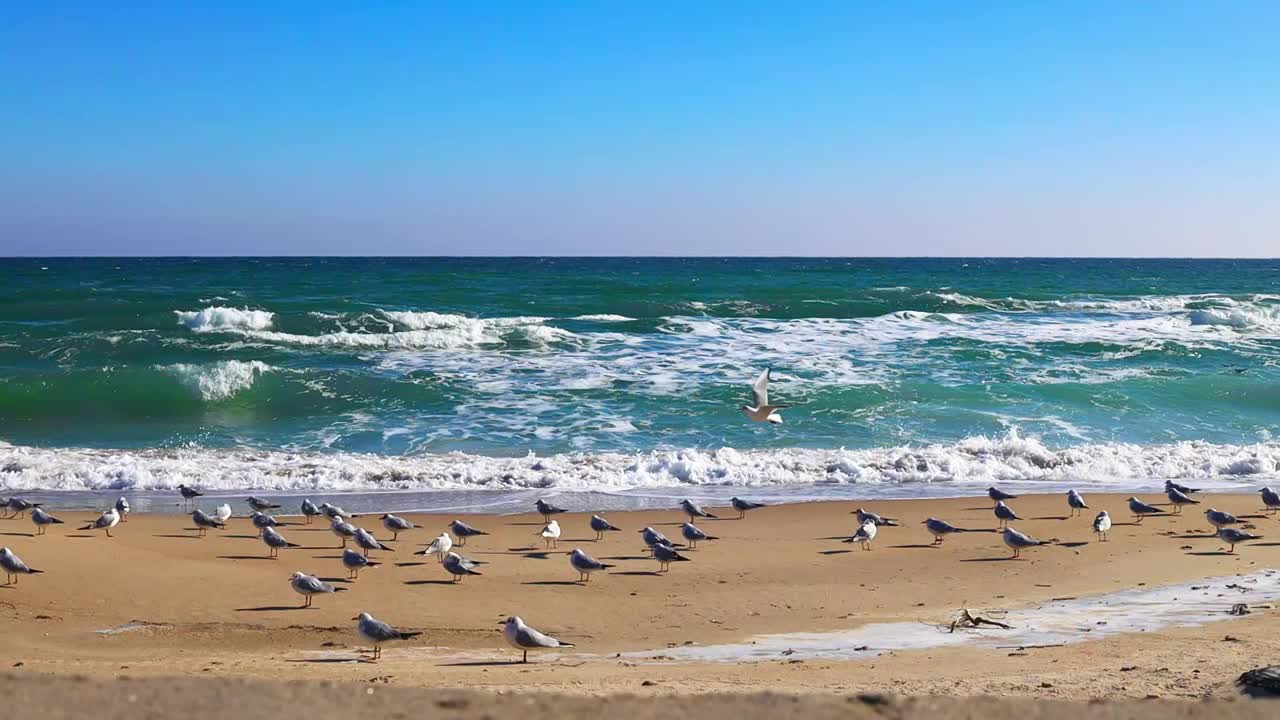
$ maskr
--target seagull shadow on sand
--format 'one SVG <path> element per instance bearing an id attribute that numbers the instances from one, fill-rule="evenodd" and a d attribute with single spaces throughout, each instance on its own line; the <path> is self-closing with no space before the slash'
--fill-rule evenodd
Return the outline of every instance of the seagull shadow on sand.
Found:
<path id="1" fill-rule="evenodd" d="M 509 526 L 526 527 L 543 527 L 548 523 L 542 522 L 513 522 L 505 524 Z"/>
<path id="2" fill-rule="evenodd" d="M 623 571 L 619 572 L 615 572 L 609 574 L 619 576 L 660 576 L 663 574 L 656 571 Z"/>
<path id="3" fill-rule="evenodd" d="M 412 580 L 408 581 L 404 581 L 404 585 L 455 585 L 459 583 L 449 580 Z"/>
<path id="4" fill-rule="evenodd" d="M 398 562 L 393 564 L 397 567 L 411 567 L 422 566 L 428 564 L 425 562 Z"/>
<path id="5" fill-rule="evenodd" d="M 278 606 L 264 606 L 248 608 L 240 608 L 235 610 L 238 612 L 262 612 L 285 611 L 295 611 L 315 609 L 315 607 L 306 607 L 299 605 Z"/>
<path id="6" fill-rule="evenodd" d="M 583 584 L 579 581 L 527 581 L 522 583 L 523 585 L 540 586 L 577 586 Z"/>
<path id="7" fill-rule="evenodd" d="M 557 552 L 553 550 L 551 551 L 545 551 L 529 552 L 524 554 L 523 557 L 530 559 L 536 559 L 545 560 L 550 559 L 551 552 Z"/>
<path id="8" fill-rule="evenodd" d="M 220 556 L 215 556 L 219 559 L 240 560 L 277 560 L 277 558 L 264 555 L 222 555 Z"/>
<path id="9" fill-rule="evenodd" d="M 293 663 L 332 664 L 349 664 L 361 662 L 360 658 L 313 658 L 311 659 L 292 659 L 286 660 L 286 662 Z"/>
<path id="10" fill-rule="evenodd" d="M 1000 556 L 996 557 L 972 558 L 962 559 L 961 562 L 991 562 L 1014 561 L 1014 560 L 1021 561 L 1025 560 L 1025 558 L 1008 556 Z"/>
<path id="11" fill-rule="evenodd" d="M 1058 546 L 1066 548 L 1073 548 L 1082 547 L 1091 544 L 1087 541 L 1074 541 L 1072 542 L 1066 542 L 1056 543 Z"/>
<path id="12" fill-rule="evenodd" d="M 1040 521 L 1064 521 L 1070 518 L 1066 516 L 1041 516 L 1037 517 L 1030 518 L 1031 520 Z"/>
<path id="13" fill-rule="evenodd" d="M 886 546 L 891 549 L 931 549 L 940 547 L 940 544 L 901 544 Z"/>
<path id="14" fill-rule="evenodd" d="M 4 533 L 0 533 L 0 535 L 6 536 L 27 537 L 33 537 L 36 535 L 33 533 L 9 532 Z"/>
<path id="15" fill-rule="evenodd" d="M 637 555 L 635 556 L 618 556 L 600 557 L 601 560 L 625 561 L 648 560 L 652 560 L 652 555 Z"/>
<path id="16" fill-rule="evenodd" d="M 828 550 L 820 551 L 816 554 L 825 555 L 831 555 L 846 554 L 852 552 L 852 550 L 842 549 L 835 550 Z"/>
<path id="17" fill-rule="evenodd" d="M 1198 551 L 1185 553 L 1186 555 L 1201 556 L 1222 556 L 1233 557 L 1237 554 L 1223 550 L 1219 550 L 1217 551 Z"/>
<path id="18" fill-rule="evenodd" d="M 479 667 L 502 666 L 518 665 L 525 664 L 520 660 L 496 660 L 494 661 L 469 661 L 439 664 L 442 667 Z"/>

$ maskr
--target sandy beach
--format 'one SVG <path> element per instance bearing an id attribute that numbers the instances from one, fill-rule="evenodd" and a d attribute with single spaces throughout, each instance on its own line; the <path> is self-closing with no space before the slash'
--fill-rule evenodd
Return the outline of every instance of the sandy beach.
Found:
<path id="1" fill-rule="evenodd" d="M 1044 601 L 1258 572 L 1280 559 L 1276 545 L 1265 538 L 1227 555 L 1197 508 L 1131 525 L 1122 496 L 1090 495 L 1090 507 L 1110 509 L 1116 521 L 1109 543 L 1095 541 L 1090 515 L 1068 519 L 1063 496 L 1019 497 L 1020 530 L 1059 543 L 1030 550 L 1014 561 L 994 531 L 963 533 L 934 548 L 919 522 L 934 515 L 966 528 L 989 530 L 996 526 L 987 498 L 878 502 L 874 510 L 903 524 L 882 529 L 870 552 L 839 542 L 854 530 L 853 503 L 796 504 L 759 509 L 745 519 L 705 520 L 703 529 L 721 539 L 704 543 L 662 575 L 634 531 L 649 524 L 676 538 L 680 510 L 611 514 L 620 531 L 595 544 L 584 514 L 560 515 L 564 533 L 557 550 L 543 548 L 538 515 L 468 516 L 466 521 L 492 534 L 472 539 L 462 552 L 483 563 L 483 575 L 455 584 L 434 559 L 413 555 L 453 518 L 446 516 L 409 516 L 421 528 L 401 535 L 393 553 L 375 553 L 383 564 L 346 583 L 337 539 L 324 524 L 289 517 L 282 533 L 301 546 L 272 561 L 246 518 L 200 540 L 186 516 L 133 515 L 111 538 L 76 529 L 89 515 L 74 513 L 41 538 L 26 519 L 0 521 L 0 538 L 31 566 L 45 571 L 0 590 L 0 611 L 7 621 L 0 652 L 15 672 L 110 678 L 172 676 L 371 681 L 410 686 L 512 689 L 592 694 L 641 690 L 652 693 L 741 692 L 763 688 L 804 693 L 887 691 L 904 694 L 1006 695 L 1064 699 L 1229 697 L 1241 671 L 1280 659 L 1274 612 L 1261 608 L 1240 619 L 1022 650 L 968 644 L 892 652 L 851 660 L 799 659 L 782 654 L 761 662 L 697 662 L 662 658 L 663 649 L 747 642 L 762 634 L 840 631 L 882 621 L 945 625 L 962 605 L 984 612 L 1025 607 Z M 526 666 L 502 640 L 497 622 L 512 613 L 578 647 L 539 654 Z M 352 618 L 362 610 L 422 637 L 387 647 L 380 663 L 361 663 Z M 318 598 L 309 610 L 288 585 L 288 576 L 298 569 L 331 579 L 346 591 Z M 1264 536 L 1276 521 L 1261 515 L 1254 495 L 1211 495 L 1207 503 L 1242 516 Z M 565 556 L 577 546 L 617 568 L 580 585 Z M 1249 602 L 1249 596 L 1222 598 L 1223 617 L 1234 602 Z M 356 521 L 386 537 L 375 517 Z"/>

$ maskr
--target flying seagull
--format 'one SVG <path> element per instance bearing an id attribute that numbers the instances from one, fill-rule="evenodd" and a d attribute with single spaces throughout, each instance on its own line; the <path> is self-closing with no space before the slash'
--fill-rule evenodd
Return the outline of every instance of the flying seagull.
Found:
<path id="1" fill-rule="evenodd" d="M 752 385 L 752 405 L 743 405 L 740 409 L 750 420 L 758 422 L 767 422 L 773 424 L 781 424 L 783 421 L 778 411 L 790 406 L 782 405 L 770 405 L 768 398 L 768 384 L 771 378 L 771 368 L 766 368 Z"/>

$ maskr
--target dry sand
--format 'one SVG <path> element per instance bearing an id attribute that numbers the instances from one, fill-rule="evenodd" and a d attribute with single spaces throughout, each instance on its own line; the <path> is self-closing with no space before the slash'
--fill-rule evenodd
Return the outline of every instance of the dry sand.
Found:
<path id="1" fill-rule="evenodd" d="M 1033 535 L 1070 544 L 1034 549 L 1012 562 L 997 533 L 958 534 L 936 548 L 918 523 L 933 515 L 968 528 L 996 526 L 986 498 L 877 502 L 874 510 L 902 520 L 901 528 L 884 528 L 870 553 L 838 542 L 854 530 L 853 504 L 836 502 L 769 507 L 740 520 L 706 521 L 703 529 L 718 536 L 661 576 L 634 531 L 648 523 L 676 538 L 679 510 L 610 514 L 625 531 L 592 543 L 586 514 L 561 515 L 565 533 L 558 550 L 541 550 L 539 516 L 468 516 L 466 521 L 493 534 L 471 540 L 463 553 L 485 563 L 482 576 L 455 585 L 435 560 L 410 554 L 441 531 L 451 517 L 410 515 L 423 529 L 402 534 L 394 553 L 376 553 L 384 563 L 303 611 L 287 580 L 296 569 L 343 580 L 337 540 L 324 525 L 290 524 L 281 532 L 303 546 L 271 561 L 248 520 L 234 519 L 229 529 L 199 540 L 185 516 L 135 515 L 110 538 L 74 529 L 89 516 L 71 512 L 45 537 L 34 537 L 28 520 L 0 521 L 0 540 L 44 573 L 0 589 L 0 657 L 19 674 L 334 680 L 410 686 L 538 690 L 575 694 L 634 692 L 671 694 L 770 690 L 809 694 L 884 691 L 907 695 L 1003 695 L 1065 699 L 1230 697 L 1234 678 L 1247 668 L 1280 662 L 1280 636 L 1271 610 L 1222 623 L 1121 636 L 1023 652 L 969 647 L 898 652 L 866 660 L 690 664 L 615 658 L 615 653 L 680 645 L 739 642 L 761 633 L 841 630 L 876 621 L 944 622 L 960 607 L 1007 609 L 1049 599 L 1258 571 L 1280 561 L 1280 546 L 1264 540 L 1226 555 L 1198 511 L 1129 525 L 1123 496 L 1090 495 L 1091 507 L 1110 509 L 1117 523 L 1109 543 L 1095 542 L 1089 516 L 1068 519 L 1062 495 L 1023 497 L 1011 504 L 1028 520 L 1015 525 Z M 519 656 L 503 644 L 496 621 L 510 613 L 578 645 L 578 650 L 540 655 L 529 665 L 509 664 Z M 357 654 L 352 617 L 362 610 L 424 636 L 386 650 L 379 664 L 345 662 Z M 575 546 L 619 567 L 580 586 L 565 556 Z M 1257 496 L 1213 495 L 1212 504 L 1240 515 L 1258 515 Z M 1275 519 L 1257 517 L 1255 532 L 1280 538 Z M 48 687 L 9 680 L 4 685 L 48 693 Z M 384 538 L 377 517 L 357 520 Z M 136 630 L 99 633 L 131 623 L 150 623 Z"/>

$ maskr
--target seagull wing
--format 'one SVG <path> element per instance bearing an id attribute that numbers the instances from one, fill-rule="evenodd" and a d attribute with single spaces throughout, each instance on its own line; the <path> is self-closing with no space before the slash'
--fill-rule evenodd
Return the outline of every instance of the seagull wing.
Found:
<path id="1" fill-rule="evenodd" d="M 770 369 L 766 368 L 761 374 L 752 386 L 752 391 L 753 405 L 758 408 L 763 408 L 768 405 L 768 385 L 770 378 Z"/>

